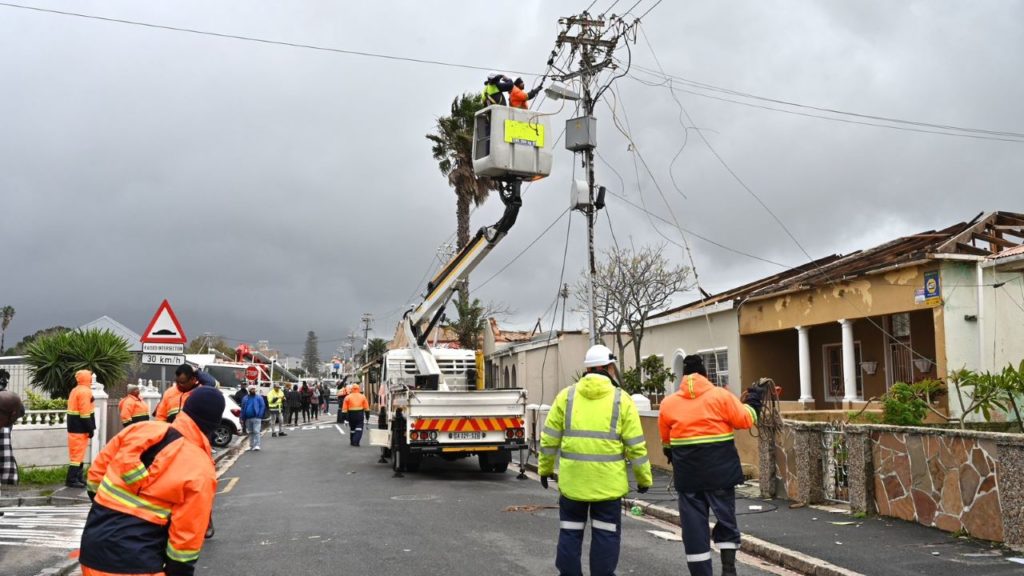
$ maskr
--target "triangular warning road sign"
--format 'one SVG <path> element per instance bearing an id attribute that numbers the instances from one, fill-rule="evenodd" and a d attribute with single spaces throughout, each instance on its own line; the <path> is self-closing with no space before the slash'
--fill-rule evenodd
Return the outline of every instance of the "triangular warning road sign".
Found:
<path id="1" fill-rule="evenodd" d="M 142 336 L 140 340 L 144 343 L 178 343 L 183 344 L 187 342 L 186 336 L 179 322 L 169 304 L 166 298 L 161 304 Z"/>

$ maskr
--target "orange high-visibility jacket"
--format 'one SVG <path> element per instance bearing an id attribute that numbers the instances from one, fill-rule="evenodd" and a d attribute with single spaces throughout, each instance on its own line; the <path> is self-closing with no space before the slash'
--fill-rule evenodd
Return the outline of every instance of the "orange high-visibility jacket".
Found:
<path id="1" fill-rule="evenodd" d="M 369 411 L 370 409 L 367 398 L 360 391 L 354 391 L 346 397 L 343 404 L 342 411 L 343 413 L 347 413 L 351 411 Z"/>
<path id="2" fill-rule="evenodd" d="M 127 427 L 110 441 L 94 461 L 88 473 L 87 489 L 96 496 L 82 536 L 80 563 L 93 569 L 118 574 L 154 573 L 191 575 L 203 543 L 214 499 L 217 483 L 209 441 L 190 417 L 182 411 L 173 424 L 155 421 L 143 422 Z"/>
<path id="3" fill-rule="evenodd" d="M 677 490 L 689 492 L 730 488 L 744 481 L 734 441 L 734 429 L 750 429 L 757 421 L 757 413 L 753 408 L 743 403 L 727 389 L 715 386 L 699 373 L 683 376 L 678 391 L 662 401 L 659 412 L 659 428 L 663 447 L 670 448 Z"/>
<path id="4" fill-rule="evenodd" d="M 170 423 L 174 422 L 175 418 L 184 406 L 186 400 L 192 391 L 182 393 L 176 384 L 166 390 L 161 400 L 156 409 L 155 416 L 156 420 Z"/>
<path id="5" fill-rule="evenodd" d="M 94 401 L 90 382 L 82 378 L 71 392 L 67 404 L 66 418 L 67 432 L 73 434 L 88 434 L 93 432 L 96 428 L 94 414 Z"/>
<path id="6" fill-rule="evenodd" d="M 138 397 L 133 394 L 129 394 L 119 402 L 119 410 L 120 420 L 123 426 L 127 426 L 142 421 L 149 420 L 149 409 L 147 404 Z"/>

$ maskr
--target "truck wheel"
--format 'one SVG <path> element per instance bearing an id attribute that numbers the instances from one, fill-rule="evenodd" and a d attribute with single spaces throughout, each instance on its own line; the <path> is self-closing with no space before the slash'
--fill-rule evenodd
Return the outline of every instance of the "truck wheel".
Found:
<path id="1" fill-rule="evenodd" d="M 492 472 L 492 464 L 490 454 L 485 453 L 478 454 L 479 467 L 482 472 Z"/>
<path id="2" fill-rule="evenodd" d="M 498 473 L 502 473 L 506 472 L 510 462 L 504 461 L 498 463 L 492 464 L 491 472 Z"/>
<path id="3" fill-rule="evenodd" d="M 494 453 L 490 458 L 490 471 L 496 473 L 505 473 L 511 461 L 511 453 L 507 452 Z"/>

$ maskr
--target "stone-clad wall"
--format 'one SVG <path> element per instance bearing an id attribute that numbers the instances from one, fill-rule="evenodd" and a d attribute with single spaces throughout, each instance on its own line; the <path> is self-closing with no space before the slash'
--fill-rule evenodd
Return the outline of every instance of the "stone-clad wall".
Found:
<path id="1" fill-rule="evenodd" d="M 879 514 L 895 517 L 952 532 L 966 530 L 970 535 L 987 540 L 1003 541 L 1003 533 L 996 470 L 997 448 L 994 441 L 968 437 L 882 431 L 871 432 L 876 505 Z"/>
<path id="2" fill-rule="evenodd" d="M 1003 542 L 1015 548 L 1024 548 L 1024 435 L 927 428 L 877 425 L 850 425 L 845 428 L 848 453 L 850 506 L 853 512 L 875 512 L 952 532 L 965 531 L 974 537 Z M 825 423 L 787 421 L 772 441 L 762 439 L 761 493 L 806 503 L 822 502 L 822 462 L 825 455 L 821 440 Z"/>

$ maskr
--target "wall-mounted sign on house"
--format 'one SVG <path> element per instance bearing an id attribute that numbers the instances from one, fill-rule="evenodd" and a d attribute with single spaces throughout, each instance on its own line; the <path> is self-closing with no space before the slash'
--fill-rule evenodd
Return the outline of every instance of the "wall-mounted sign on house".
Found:
<path id="1" fill-rule="evenodd" d="M 941 303 L 941 294 L 940 273 L 938 270 L 924 273 L 924 303 L 929 305 Z"/>

